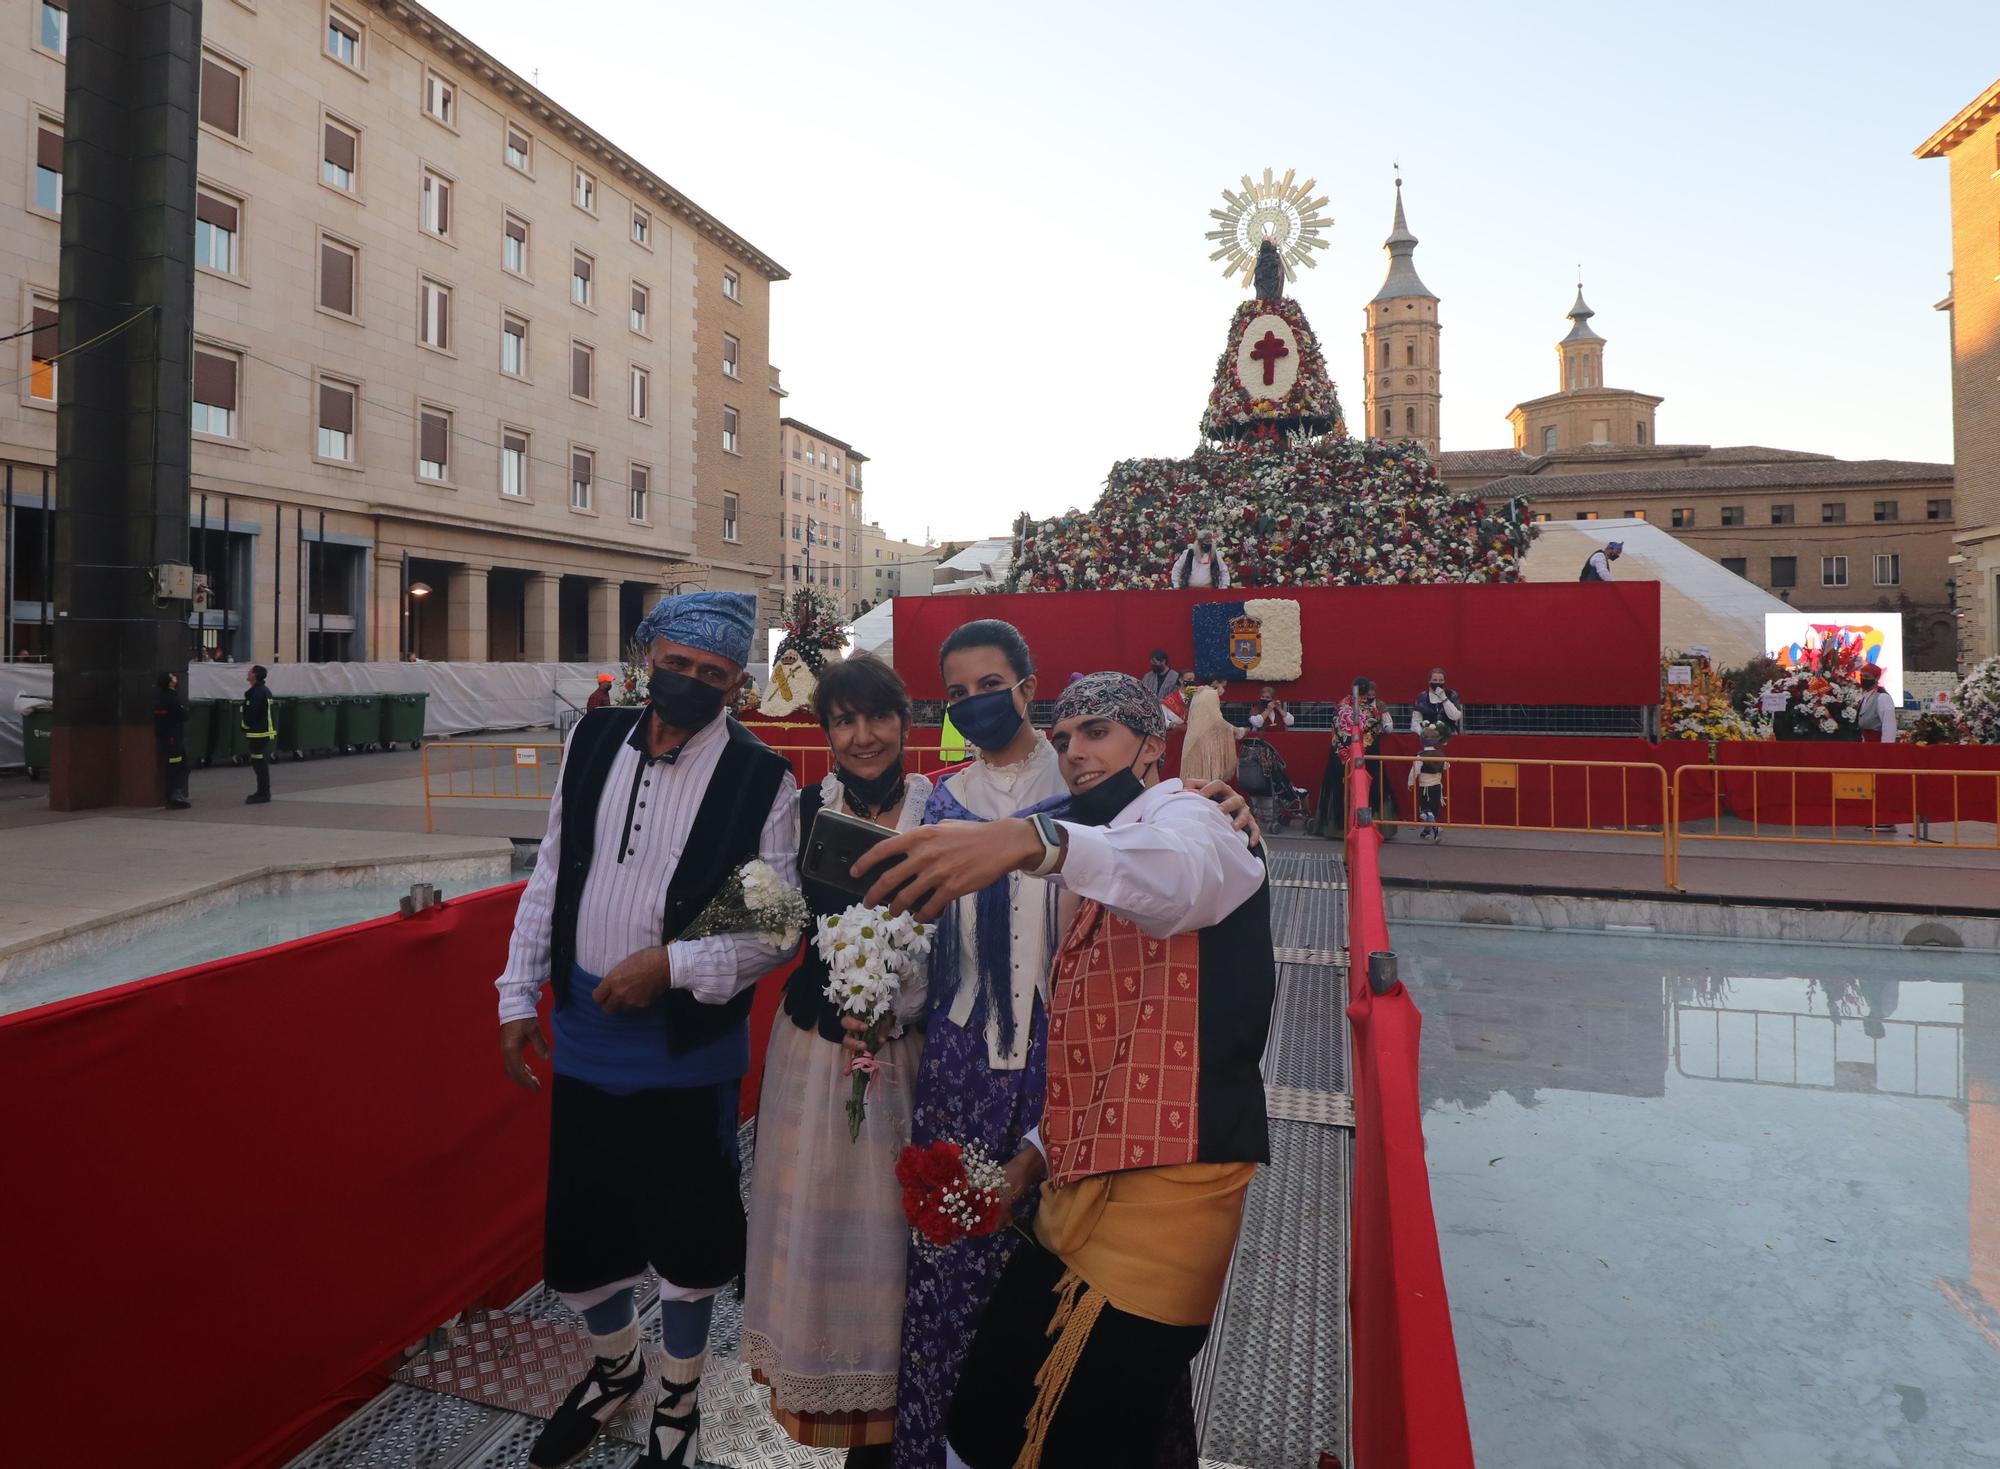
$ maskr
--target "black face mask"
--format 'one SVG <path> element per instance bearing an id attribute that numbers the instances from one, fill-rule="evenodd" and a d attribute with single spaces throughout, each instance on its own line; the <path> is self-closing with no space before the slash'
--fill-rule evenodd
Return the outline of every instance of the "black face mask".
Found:
<path id="1" fill-rule="evenodd" d="M 723 690 L 672 670 L 653 668 L 648 685 L 649 702 L 654 711 L 666 725 L 677 730 L 694 731 L 702 729 L 720 713 L 723 701 Z"/>
<path id="2" fill-rule="evenodd" d="M 1104 778 L 1084 791 L 1073 795 L 1066 819 L 1080 825 L 1102 827 L 1145 791 L 1144 782 L 1128 767 Z"/>
<path id="3" fill-rule="evenodd" d="M 1204 552 L 1209 552 L 1212 548 L 1212 541 L 1204 539 L 1199 542 L 1199 549 Z"/>
<path id="4" fill-rule="evenodd" d="M 905 774 L 901 757 L 874 777 L 863 778 L 836 763 L 834 772 L 851 808 L 858 810 L 879 811 L 904 790 Z"/>

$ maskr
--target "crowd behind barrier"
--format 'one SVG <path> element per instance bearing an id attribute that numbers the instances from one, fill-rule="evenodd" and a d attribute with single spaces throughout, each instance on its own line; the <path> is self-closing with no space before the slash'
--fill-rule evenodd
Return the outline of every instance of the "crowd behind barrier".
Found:
<path id="1" fill-rule="evenodd" d="M 1360 826 L 1347 839 L 1349 990 L 1355 1130 L 1349 1298 L 1352 1373 L 1350 1433 L 1356 1463 L 1419 1469 L 1472 1469 L 1474 1460 L 1426 1166 L 1419 1081 L 1421 1014 L 1399 980 L 1377 994 L 1369 981 L 1370 954 L 1392 952 L 1377 861 L 1382 836 L 1374 826 Z M 1371 803 L 1370 778 L 1363 764 L 1349 766 L 1350 806 L 1358 811 Z"/>

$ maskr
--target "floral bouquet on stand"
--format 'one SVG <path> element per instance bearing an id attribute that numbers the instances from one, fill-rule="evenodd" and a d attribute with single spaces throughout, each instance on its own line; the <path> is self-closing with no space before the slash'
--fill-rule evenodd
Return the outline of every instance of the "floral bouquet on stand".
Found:
<path id="1" fill-rule="evenodd" d="M 992 1159 L 981 1146 L 940 1140 L 923 1147 L 905 1146 L 894 1170 L 901 1188 L 904 1212 L 918 1243 L 943 1248 L 964 1238 L 994 1234 L 1004 1221 L 1005 1174 L 1002 1165 Z"/>
<path id="2" fill-rule="evenodd" d="M 797 947 L 811 913 L 801 893 L 783 880 L 776 870 L 762 860 L 752 860 L 730 874 L 717 894 L 677 937 L 688 940 L 726 933 L 750 933 L 774 950 L 789 951 Z"/>
<path id="3" fill-rule="evenodd" d="M 651 669 L 649 648 L 634 641 L 626 648 L 624 658 L 612 687 L 612 704 L 622 708 L 648 703 Z"/>
<path id="4" fill-rule="evenodd" d="M 2000 743 L 2000 658 L 1989 658 L 1970 670 L 1951 696 L 1951 703 L 1962 721 L 1971 742 L 1987 744 Z"/>
<path id="5" fill-rule="evenodd" d="M 856 904 L 839 913 L 819 918 L 814 943 L 830 974 L 823 994 L 847 1017 L 859 1019 L 867 1028 L 860 1038 L 867 1051 L 853 1058 L 848 1068 L 854 1082 L 846 1107 L 851 1142 L 857 1141 L 865 1114 L 867 1091 L 880 1064 L 873 1054 L 895 1025 L 895 1006 L 909 977 L 920 974 L 931 948 L 933 929 L 905 914 L 889 917 L 885 908 Z"/>

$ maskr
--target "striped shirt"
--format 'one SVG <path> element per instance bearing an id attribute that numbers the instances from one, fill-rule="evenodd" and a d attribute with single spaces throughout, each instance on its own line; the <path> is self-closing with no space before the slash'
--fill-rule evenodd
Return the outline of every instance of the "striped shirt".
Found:
<path id="1" fill-rule="evenodd" d="M 659 944 L 668 886 L 683 855 L 695 818 L 727 740 L 727 720 L 719 716 L 669 756 L 649 757 L 644 748 L 646 718 L 615 751 L 597 808 L 593 861 L 580 898 L 576 929 L 576 963 L 585 972 L 604 976 L 631 954 Z M 562 800 L 558 785 L 533 874 L 518 904 L 506 968 L 496 981 L 501 1023 L 534 1016 L 541 987 L 549 980 L 553 908 L 561 849 Z M 746 934 L 725 934 L 667 945 L 672 986 L 705 1003 L 723 1004 L 789 957 Z M 788 772 L 783 779 L 761 833 L 759 855 L 790 885 L 797 886 L 797 802 L 795 781 Z"/>

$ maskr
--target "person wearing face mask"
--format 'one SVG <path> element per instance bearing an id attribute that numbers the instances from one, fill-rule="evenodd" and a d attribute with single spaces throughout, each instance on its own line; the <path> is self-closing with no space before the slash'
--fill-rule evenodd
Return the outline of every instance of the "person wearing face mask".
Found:
<path id="1" fill-rule="evenodd" d="M 949 1465 L 1143 1466 L 1159 1462 L 1161 1432 L 1188 1366 L 1208 1334 L 1240 1228 L 1245 1192 L 1269 1149 L 1261 1062 L 1277 987 L 1265 864 L 1214 803 L 1154 774 L 1166 734 L 1157 703 L 1129 674 L 1095 673 L 1064 691 L 1051 728 L 1071 800 L 1066 814 L 1039 812 L 979 826 L 948 821 L 891 840 L 862 857 L 856 874 L 874 879 L 867 899 L 926 916 L 1008 874 L 1029 875 L 1080 901 L 1053 962 L 1045 1102 L 1039 1127 L 1029 1135 L 1032 1181 L 1042 1180 L 1031 1240 L 1014 1253 L 972 1341 L 948 1423 Z"/>
<path id="2" fill-rule="evenodd" d="M 1464 723 L 1463 703 L 1457 692 L 1448 686 L 1444 668 L 1433 668 L 1430 672 L 1427 687 L 1413 700 L 1410 733 L 1423 737 L 1428 727 L 1435 726 L 1440 743 L 1461 731 Z"/>
<path id="3" fill-rule="evenodd" d="M 843 1106 L 851 1084 L 841 1013 L 824 995 L 828 967 L 808 944 L 787 984 L 767 1049 L 757 1126 L 758 1166 L 752 1174 L 742 1354 L 758 1380 L 771 1388 L 772 1414 L 795 1442 L 823 1448 L 845 1448 L 847 1465 L 888 1465 L 894 1423 L 909 1231 L 893 1169 L 910 1136 L 912 1091 L 919 1073 L 925 989 L 921 982 L 906 984 L 896 1004 L 900 1023 L 914 1027 L 883 1043 L 858 1143 L 849 1137 Z M 831 751 L 833 767 L 825 779 L 798 792 L 801 855 L 820 810 L 833 810 L 897 832 L 918 826 L 933 789 L 930 780 L 904 770 L 911 707 L 902 679 L 881 659 L 863 653 L 825 666 L 812 699 Z M 852 895 L 807 878 L 802 889 L 814 917 L 845 911 Z"/>
<path id="4" fill-rule="evenodd" d="M 1193 544 L 1185 548 L 1174 564 L 1171 576 L 1172 585 L 1177 588 L 1205 588 L 1226 589 L 1231 585 L 1229 567 L 1218 549 L 1212 531 L 1202 530 Z"/>
<path id="5" fill-rule="evenodd" d="M 749 932 L 678 939 L 737 869 L 756 858 L 797 884 L 797 799 L 790 766 L 723 711 L 750 655 L 758 604 L 751 594 L 707 591 L 663 598 L 636 630 L 651 665 L 647 705 L 588 710 L 569 737 L 535 870 L 519 901 L 505 969 L 497 980 L 503 1068 L 519 1087 L 541 1089 L 527 1052 L 552 1064 L 543 1271 L 549 1286 L 584 1320 L 594 1360 L 532 1445 L 527 1463 L 545 1469 L 572 1463 L 645 1382 L 632 1287 L 657 1271 L 665 1360 L 641 1463 L 654 1469 L 697 1462 L 698 1392 L 714 1295 L 744 1270 L 745 1229 L 735 1148 L 738 1091 L 749 1060 L 748 1016 L 754 982 L 789 957 Z M 544 984 L 554 988 L 553 1049 L 541 1029 L 536 1004 Z"/>

